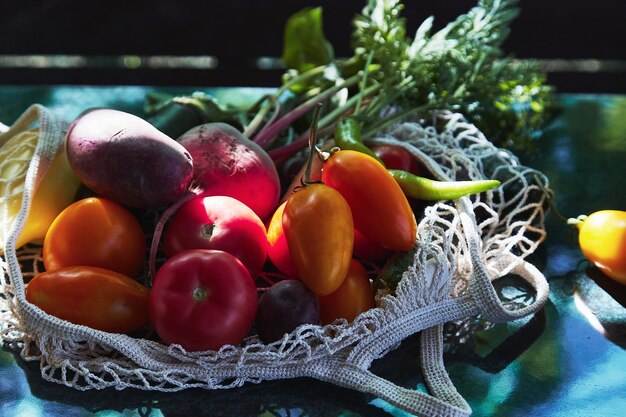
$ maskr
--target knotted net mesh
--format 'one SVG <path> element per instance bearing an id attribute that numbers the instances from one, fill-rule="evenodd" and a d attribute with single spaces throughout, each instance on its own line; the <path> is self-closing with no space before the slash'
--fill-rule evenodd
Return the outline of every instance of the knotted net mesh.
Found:
<path id="1" fill-rule="evenodd" d="M 543 291 L 527 314 L 536 311 L 546 299 L 543 276 L 523 260 L 534 251 L 544 238 L 544 195 L 536 181 L 548 182 L 541 172 L 522 166 L 513 154 L 493 146 L 478 129 L 458 114 L 437 111 L 427 120 L 398 123 L 372 140 L 372 143 L 392 143 L 406 148 L 440 180 L 497 179 L 502 182 L 500 188 L 452 201 L 443 201 L 427 206 L 418 217 L 419 224 L 416 249 L 396 289 L 379 293 L 377 307 L 361 314 L 352 324 L 342 320 L 326 326 L 304 325 L 272 344 L 263 344 L 254 333 L 237 346 L 224 346 L 219 351 L 187 352 L 178 345 L 167 346 L 149 331 L 139 335 L 110 334 L 70 323 L 50 316 L 24 300 L 24 283 L 42 270 L 40 247 L 29 245 L 16 250 L 12 245 L 27 215 L 28 200 L 43 172 L 35 165 L 51 151 L 46 147 L 37 147 L 30 163 L 33 173 L 23 177 L 22 209 L 11 224 L 1 225 L 10 234 L 1 262 L 0 333 L 3 339 L 18 346 L 24 360 L 40 362 L 42 378 L 82 390 L 110 387 L 173 391 L 194 387 L 225 389 L 266 380 L 311 376 L 359 389 L 363 381 L 351 370 L 368 368 L 372 361 L 393 349 L 407 336 L 448 322 L 468 320 L 479 314 L 497 310 L 488 304 L 498 302 L 486 297 L 476 297 L 473 281 L 485 278 L 487 282 L 510 273 L 518 273 Z M 60 145 L 64 134 L 62 123 L 43 123 L 39 139 Z M 16 190 L 4 187 L 0 198 L 13 198 Z M 38 117 L 54 117 L 46 109 L 37 108 Z M 501 312 L 491 316 L 504 320 L 514 317 Z"/>

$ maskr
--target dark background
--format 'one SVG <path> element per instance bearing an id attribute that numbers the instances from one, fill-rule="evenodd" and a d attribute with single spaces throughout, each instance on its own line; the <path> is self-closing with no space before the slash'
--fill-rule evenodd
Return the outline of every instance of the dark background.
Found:
<path id="1" fill-rule="evenodd" d="M 306 6 L 323 6 L 325 31 L 338 56 L 349 56 L 352 16 L 362 8 L 366 0 L 246 0 L 206 1 L 162 0 L 111 0 L 104 2 L 77 0 L 0 0 L 0 55 L 41 54 L 77 54 L 91 56 L 113 56 L 122 54 L 151 55 L 213 55 L 219 59 L 217 69 L 126 69 L 106 66 L 95 68 L 63 69 L 12 68 L 6 64 L 0 68 L 0 84 L 115 84 L 225 86 L 274 86 L 280 83 L 281 69 L 263 70 L 256 68 L 255 59 L 261 56 L 280 57 L 282 50 L 283 27 L 288 16 Z M 626 92 L 626 2 L 619 0 L 573 1 L 568 0 L 520 0 L 521 13 L 512 26 L 512 31 L 504 46 L 505 52 L 519 58 L 579 60 L 596 59 L 605 64 L 599 71 L 550 71 L 548 80 L 562 92 Z M 476 4 L 476 0 L 404 0 L 406 21 L 411 34 L 428 15 L 434 15 L 437 29 Z"/>

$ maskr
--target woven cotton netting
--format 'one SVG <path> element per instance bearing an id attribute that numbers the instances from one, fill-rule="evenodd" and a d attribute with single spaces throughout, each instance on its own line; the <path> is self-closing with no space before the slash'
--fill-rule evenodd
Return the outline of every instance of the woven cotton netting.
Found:
<path id="1" fill-rule="evenodd" d="M 508 152 L 496 148 L 474 127 L 457 114 L 438 113 L 425 122 L 407 122 L 396 125 L 372 141 L 377 143 L 392 142 L 406 147 L 439 179 L 500 179 L 501 188 L 455 201 L 440 202 L 427 207 L 422 215 L 418 213 L 419 229 L 415 256 L 394 293 L 381 294 L 378 307 L 362 314 L 353 323 L 339 322 L 325 326 L 302 326 L 271 345 L 263 345 L 253 333 L 239 346 L 226 346 L 216 352 L 186 352 L 178 346 L 166 346 L 149 334 L 138 337 L 105 333 L 59 320 L 46 314 L 23 300 L 23 281 L 41 269 L 37 247 L 23 248 L 16 254 L 8 251 L 1 264 L 3 274 L 0 324 L 3 338 L 20 346 L 23 359 L 40 361 L 42 377 L 81 390 L 114 386 L 119 389 L 127 387 L 166 391 L 195 387 L 218 389 L 236 387 L 248 382 L 304 376 L 314 376 L 346 386 L 358 386 L 362 374 L 352 372 L 353 368 L 366 369 L 373 360 L 382 356 L 411 334 L 454 320 L 461 320 L 478 315 L 484 310 L 470 295 L 471 280 L 486 275 L 491 280 L 516 271 L 544 238 L 542 205 L 543 195 L 536 183 L 536 174 L 545 184 L 545 176 L 520 165 L 518 159 Z"/>
<path id="2" fill-rule="evenodd" d="M 505 275 L 511 271 L 517 261 L 509 259 L 506 254 L 511 254 L 523 259 L 534 252 L 545 237 L 544 214 L 545 195 L 537 181 L 546 187 L 547 180 L 541 172 L 521 165 L 518 158 L 507 150 L 495 148 L 475 126 L 466 121 L 461 114 L 447 113 L 436 113 L 430 122 L 412 123 L 408 122 L 397 125 L 384 135 L 374 139 L 373 143 L 388 143 L 404 147 L 427 167 L 438 180 L 466 180 L 495 179 L 501 181 L 501 186 L 492 191 L 469 197 L 469 208 L 475 217 L 475 229 L 482 241 L 482 257 L 486 271 L 493 278 Z M 464 242 L 464 232 L 460 226 L 459 201 L 446 201 L 427 207 L 420 226 L 440 225 L 454 241 L 450 249 L 460 255 L 455 273 L 455 295 L 465 290 L 470 273 L 471 265 Z"/>

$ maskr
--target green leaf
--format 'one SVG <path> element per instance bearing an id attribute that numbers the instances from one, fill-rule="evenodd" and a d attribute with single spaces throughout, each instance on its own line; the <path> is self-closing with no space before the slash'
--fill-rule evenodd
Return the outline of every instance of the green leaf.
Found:
<path id="1" fill-rule="evenodd" d="M 296 13 L 289 18 L 285 27 L 283 52 L 282 59 L 286 66 L 291 69 L 296 69 L 299 73 L 315 67 L 331 63 L 334 58 L 334 52 L 332 46 L 327 40 L 323 32 L 322 11 L 321 7 L 315 8 L 306 8 Z"/>

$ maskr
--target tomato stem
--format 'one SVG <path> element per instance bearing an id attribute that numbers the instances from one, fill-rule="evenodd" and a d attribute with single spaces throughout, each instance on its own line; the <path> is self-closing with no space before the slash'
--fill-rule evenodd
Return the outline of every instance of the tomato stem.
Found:
<path id="1" fill-rule="evenodd" d="M 578 217 L 574 218 L 570 218 L 566 219 L 567 224 L 573 226 L 577 228 L 579 228 L 588 217 L 587 215 L 579 215 Z"/>
<path id="2" fill-rule="evenodd" d="M 205 301 L 208 297 L 208 293 L 205 287 L 196 287 L 193 291 L 192 297 L 193 297 L 194 302 L 198 302 Z"/>
<path id="3" fill-rule="evenodd" d="M 554 204 L 553 197 L 545 187 L 538 176 L 534 174 L 535 179 L 537 184 L 542 191 L 546 197 L 546 200 L 551 210 L 558 220 L 565 224 L 578 228 L 581 223 L 585 220 L 587 216 L 583 215 L 579 216 L 576 218 L 569 218 L 561 214 L 558 210 Z"/>
<path id="4" fill-rule="evenodd" d="M 322 103 L 319 103 L 316 107 L 314 112 L 313 119 L 309 132 L 308 144 L 309 150 L 309 154 L 304 175 L 301 181 L 301 186 L 294 189 L 294 191 L 309 184 L 313 183 L 310 178 L 311 174 L 313 158 L 323 154 L 323 151 L 316 146 L 318 129 L 318 124 L 320 116 Z M 320 181 L 315 181 L 315 183 L 320 183 Z"/>
<path id="5" fill-rule="evenodd" d="M 201 233 L 202 237 L 211 239 L 214 229 L 215 229 L 215 225 L 213 224 L 205 224 L 202 226 Z"/>

